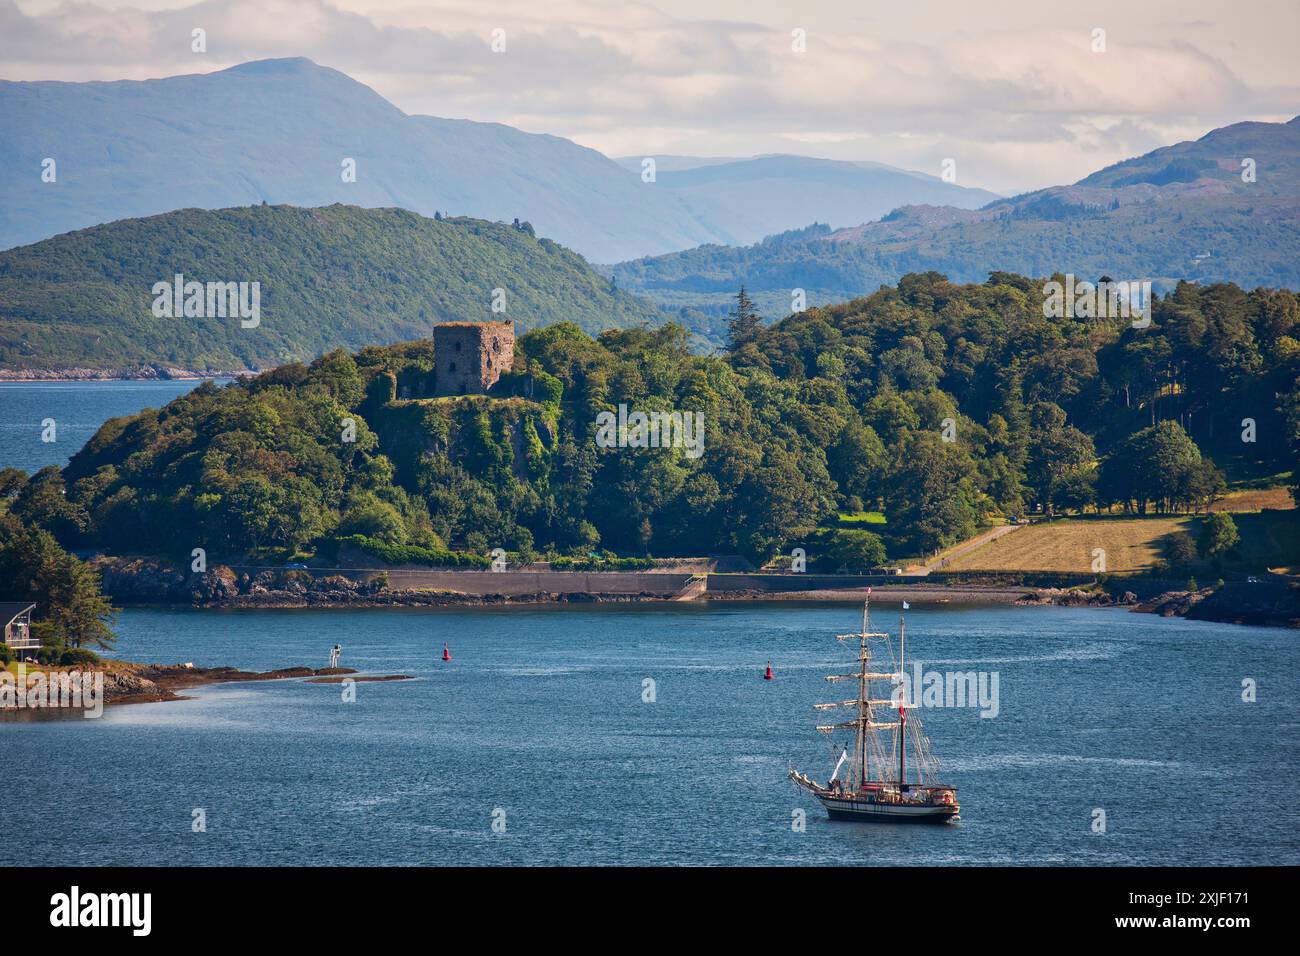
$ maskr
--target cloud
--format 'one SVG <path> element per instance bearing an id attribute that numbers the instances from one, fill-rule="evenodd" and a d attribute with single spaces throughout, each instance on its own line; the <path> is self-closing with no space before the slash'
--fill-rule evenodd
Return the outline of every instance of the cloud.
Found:
<path id="1" fill-rule="evenodd" d="M 847 6 L 842 19 L 809 20 L 806 53 L 792 50 L 791 26 L 775 14 L 754 21 L 715 14 L 718 4 L 703 0 L 672 14 L 650 5 L 558 0 L 543 7 L 530 0 L 462 0 L 429 6 L 367 0 L 210 0 L 187 6 L 149 10 L 110 0 L 21 8 L 12 0 L 0 0 L 0 74 L 9 79 L 115 79 L 204 72 L 263 57 L 306 56 L 366 82 L 407 112 L 501 122 L 572 138 L 611 154 L 655 152 L 737 154 L 799 150 L 832 158 L 874 160 L 934 171 L 943 157 L 956 157 L 968 183 L 1006 191 L 1072 181 L 1098 167 L 1168 141 L 1159 137 L 1175 130 L 1197 135 L 1226 122 L 1291 115 L 1300 89 L 1292 72 L 1283 83 L 1255 86 L 1193 40 L 1207 33 L 1201 20 L 1179 15 L 1153 20 L 1160 28 L 1133 29 L 1130 17 L 1113 17 L 1104 54 L 1091 51 L 1091 29 L 1027 16 L 1015 31 L 990 25 L 1022 21 L 1009 16 L 962 22 L 963 34 L 898 19 L 863 21 Z M 207 53 L 191 52 L 191 30 L 206 30 Z M 493 53 L 489 42 L 495 29 L 504 30 L 506 52 Z"/>

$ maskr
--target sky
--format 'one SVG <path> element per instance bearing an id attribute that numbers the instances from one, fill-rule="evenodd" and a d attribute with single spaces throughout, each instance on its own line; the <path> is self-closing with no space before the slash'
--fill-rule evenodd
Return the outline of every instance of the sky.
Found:
<path id="1" fill-rule="evenodd" d="M 1243 120 L 1284 121 L 1300 112 L 1300 0 L 1124 0 L 1078 3 L 1055 0 L 912 0 L 880 4 L 873 0 L 657 0 L 654 4 L 613 0 L 259 0 L 0 0 L 0 78 L 10 80 L 116 80 L 208 72 L 254 59 L 303 55 L 364 82 L 408 113 L 501 122 L 532 132 L 560 135 L 613 156 L 800 154 L 835 159 L 880 162 L 939 175 L 949 159 L 958 183 L 1008 194 L 1075 180 L 1112 163 Z M 206 30 L 206 52 L 190 49 L 194 28 Z"/>

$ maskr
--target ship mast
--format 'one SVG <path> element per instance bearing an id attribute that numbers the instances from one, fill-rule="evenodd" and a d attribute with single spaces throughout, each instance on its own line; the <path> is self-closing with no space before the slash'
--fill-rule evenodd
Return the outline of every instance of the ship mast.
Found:
<path id="1" fill-rule="evenodd" d="M 866 744 L 866 729 L 871 713 L 868 701 L 867 664 L 869 657 L 869 649 L 867 644 L 869 627 L 869 595 L 864 602 L 863 621 L 860 643 L 859 661 L 858 730 L 857 752 L 860 756 L 860 772 L 859 787 L 864 786 L 868 779 L 868 766 Z"/>
<path id="2" fill-rule="evenodd" d="M 905 695 L 899 707 L 900 722 L 899 727 L 899 793 L 900 799 L 907 787 L 905 776 L 906 730 L 906 707 L 910 702 Z M 904 660 L 905 644 L 905 616 L 900 611 L 899 673 L 906 676 L 906 669 Z"/>
<path id="3" fill-rule="evenodd" d="M 873 638 L 887 640 L 887 633 L 870 631 L 869 596 L 864 603 L 862 630 L 858 633 L 836 635 L 842 642 L 854 637 L 859 641 L 858 669 L 852 674 L 827 675 L 826 680 L 832 682 L 855 680 L 858 684 L 858 692 L 853 699 L 813 705 L 819 710 L 832 710 L 836 708 L 853 708 L 856 712 L 854 719 L 834 724 L 817 726 L 818 732 L 831 733 L 838 729 L 853 729 L 855 733 L 855 750 L 850 779 L 857 779 L 856 787 L 862 787 L 870 781 L 870 769 L 869 752 L 873 743 L 876 749 L 878 769 L 883 781 L 886 767 L 886 758 L 877 736 L 877 730 L 900 728 L 900 723 L 876 721 L 874 706 L 890 704 L 890 699 L 873 700 L 870 695 L 870 681 L 874 679 L 896 679 L 899 674 L 874 672 L 870 668 L 871 657 L 869 640 Z"/>

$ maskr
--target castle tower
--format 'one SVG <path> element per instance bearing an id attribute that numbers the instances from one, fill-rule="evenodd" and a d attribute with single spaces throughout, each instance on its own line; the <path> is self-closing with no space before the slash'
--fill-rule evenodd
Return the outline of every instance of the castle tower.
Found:
<path id="1" fill-rule="evenodd" d="M 434 329 L 436 396 L 485 394 L 512 365 L 515 337 L 512 322 L 455 322 L 436 325 Z"/>

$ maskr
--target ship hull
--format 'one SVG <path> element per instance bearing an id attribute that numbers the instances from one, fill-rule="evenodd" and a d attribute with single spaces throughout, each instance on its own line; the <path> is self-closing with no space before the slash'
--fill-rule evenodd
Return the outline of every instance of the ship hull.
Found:
<path id="1" fill-rule="evenodd" d="M 945 823 L 958 818 L 960 808 L 954 805 L 908 804 L 893 804 L 817 795 L 831 819 L 861 822 L 936 823 Z"/>

